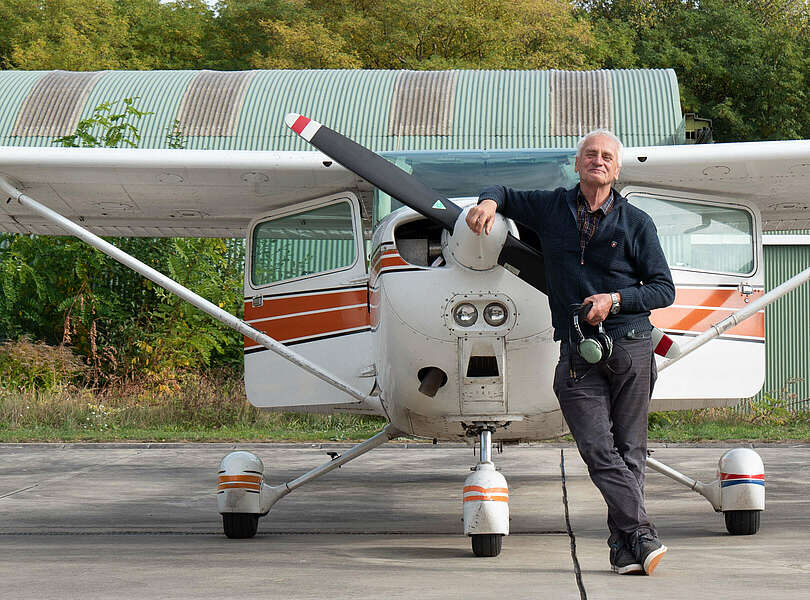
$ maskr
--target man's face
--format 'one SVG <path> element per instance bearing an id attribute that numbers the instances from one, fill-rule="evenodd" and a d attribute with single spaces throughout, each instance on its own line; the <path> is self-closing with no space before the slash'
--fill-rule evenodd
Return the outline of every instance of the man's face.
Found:
<path id="1" fill-rule="evenodd" d="M 611 138 L 601 135 L 591 137 L 587 140 L 575 162 L 575 172 L 579 173 L 581 183 L 595 185 L 609 185 L 618 179 L 620 168 L 618 164 L 618 146 Z"/>

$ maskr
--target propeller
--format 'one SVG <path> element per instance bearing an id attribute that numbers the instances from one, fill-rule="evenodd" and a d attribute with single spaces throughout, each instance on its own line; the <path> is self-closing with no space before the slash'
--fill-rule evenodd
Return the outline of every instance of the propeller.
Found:
<path id="1" fill-rule="evenodd" d="M 411 175 L 377 154 L 335 131 L 300 114 L 289 113 L 284 120 L 290 129 L 325 154 L 378 188 L 447 230 L 448 234 L 452 235 L 462 212 L 460 207 Z M 542 292 L 547 294 L 543 255 L 508 232 L 496 262 L 519 278 Z"/>

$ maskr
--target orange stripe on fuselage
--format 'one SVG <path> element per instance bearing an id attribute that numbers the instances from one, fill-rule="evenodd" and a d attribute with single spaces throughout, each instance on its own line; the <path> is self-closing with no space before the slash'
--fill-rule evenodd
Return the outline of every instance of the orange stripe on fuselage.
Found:
<path id="1" fill-rule="evenodd" d="M 742 294 L 736 289 L 687 288 L 676 288 L 676 294 L 674 305 L 718 307 L 733 309 L 743 308 L 748 304 L 745 301 L 746 296 Z M 755 300 L 764 294 L 764 290 L 758 290 L 749 296 L 750 300 Z"/>
<path id="2" fill-rule="evenodd" d="M 721 310 L 686 308 L 682 308 L 675 306 L 653 310 L 650 318 L 653 325 L 663 330 L 673 330 L 700 333 L 707 330 L 714 325 L 736 312 L 732 310 Z M 765 333 L 764 324 L 764 313 L 758 312 L 738 325 L 726 331 L 723 335 L 734 335 L 764 338 Z"/>
<path id="3" fill-rule="evenodd" d="M 282 341 L 326 334 L 370 325 L 368 307 L 364 305 L 360 307 L 310 314 L 293 316 L 255 323 L 252 326 L 277 340 Z M 245 347 L 256 346 L 256 342 L 245 336 Z"/>
<path id="4" fill-rule="evenodd" d="M 297 296 L 287 296 L 265 299 L 262 307 L 253 307 L 251 301 L 245 301 L 245 320 L 249 321 L 257 319 L 280 316 L 312 311 L 367 303 L 367 289 L 358 290 L 340 291 L 332 293 L 313 294 Z"/>

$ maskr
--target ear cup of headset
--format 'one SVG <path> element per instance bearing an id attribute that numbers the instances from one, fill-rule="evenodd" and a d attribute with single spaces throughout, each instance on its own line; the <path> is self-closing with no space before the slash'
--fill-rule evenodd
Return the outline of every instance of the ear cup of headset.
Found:
<path id="1" fill-rule="evenodd" d="M 597 340 L 597 338 L 592 338 L 588 337 L 581 340 L 578 345 L 578 353 L 584 360 L 590 364 L 596 364 L 602 361 L 604 356 L 604 349 L 603 342 Z"/>
<path id="2" fill-rule="evenodd" d="M 604 330 L 603 325 L 600 323 L 598 330 L 595 337 L 602 349 L 602 354 L 601 361 L 607 361 L 611 357 L 613 348 L 613 340 Z"/>

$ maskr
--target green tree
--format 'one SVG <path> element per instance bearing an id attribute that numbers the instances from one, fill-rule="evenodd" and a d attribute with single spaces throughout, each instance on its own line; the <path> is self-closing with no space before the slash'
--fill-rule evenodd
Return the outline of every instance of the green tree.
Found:
<path id="1" fill-rule="evenodd" d="M 214 12 L 204 0 L 175 0 L 167 3 L 156 0 L 116 0 L 116 13 L 128 23 L 127 41 L 119 51 L 121 63 L 128 69 L 164 69 L 173 70 L 211 68 L 213 64 L 208 47 L 214 24 Z"/>
<path id="2" fill-rule="evenodd" d="M 595 57 L 605 67 L 675 68 L 678 78 L 684 112 L 695 112 L 713 119 L 715 138 L 720 141 L 734 141 L 810 137 L 810 112 L 808 108 L 808 86 L 810 75 L 807 8 L 804 3 L 760 0 L 702 0 L 698 3 L 675 0 L 656 0 L 652 2 L 637 0 L 600 0 L 580 3 L 581 8 L 589 14 L 599 41 Z"/>
<path id="3" fill-rule="evenodd" d="M 330 29 L 344 40 L 347 48 L 351 48 L 365 68 L 441 69 L 446 68 L 495 68 L 518 69 L 549 68 L 585 68 L 590 66 L 587 49 L 595 43 L 587 21 L 577 17 L 571 4 L 564 0 L 528 0 L 518 3 L 508 0 L 489 0 L 485 2 L 465 0 L 368 0 L 361 2 L 349 0 L 311 0 L 306 5 L 318 11 Z"/>
<path id="4" fill-rule="evenodd" d="M 219 69 L 235 70 L 252 68 L 255 61 L 271 55 L 281 41 L 269 32 L 263 24 L 272 22 L 291 23 L 295 21 L 295 5 L 289 0 L 220 0 L 216 5 L 215 9 L 217 16 L 214 21 L 209 48 L 212 59 Z"/>
<path id="5" fill-rule="evenodd" d="M 11 21 L 15 25 L 5 31 L 8 35 L 4 59 L 7 67 L 26 70 L 41 70 L 58 69 L 80 71 L 121 68 L 120 52 L 128 37 L 128 22 L 116 12 L 116 2 L 112 0 L 41 0 L 34 2 L 27 0 L 5 0 L 0 9 L 0 19 Z"/>

